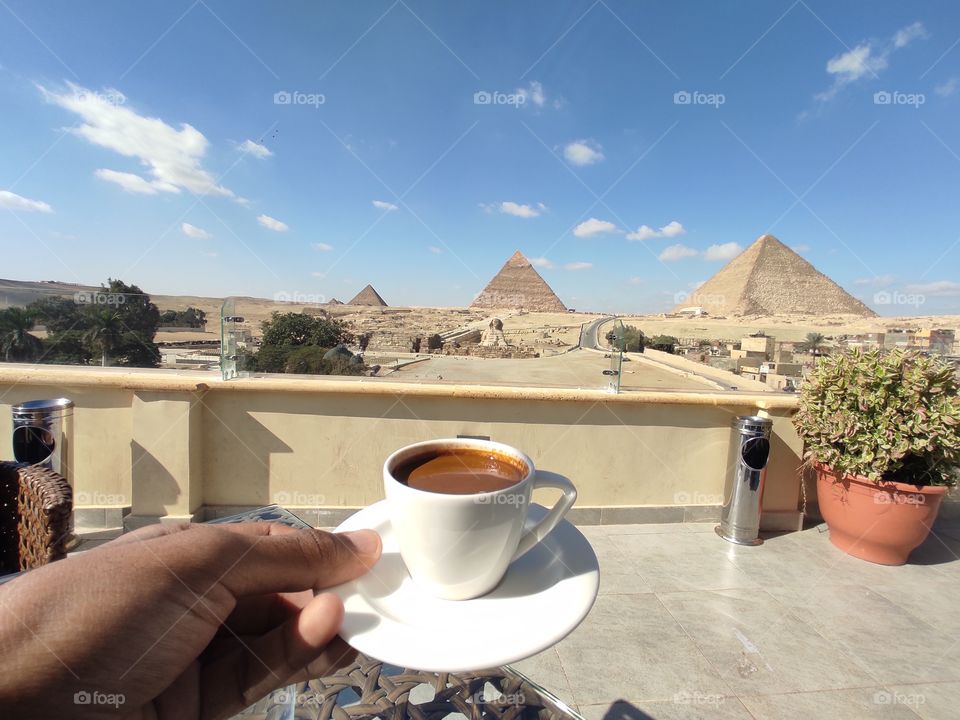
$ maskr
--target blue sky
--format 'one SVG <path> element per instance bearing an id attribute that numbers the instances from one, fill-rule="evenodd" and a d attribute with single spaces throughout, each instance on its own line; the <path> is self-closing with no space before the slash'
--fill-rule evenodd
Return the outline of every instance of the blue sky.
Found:
<path id="1" fill-rule="evenodd" d="M 97 283 L 114 276 L 161 294 L 350 297 L 370 281 L 392 305 L 466 305 L 516 248 L 526 254 L 567 304 L 582 309 L 655 312 L 666 309 L 754 239 L 769 231 L 882 314 L 960 313 L 960 10 L 954 2 L 833 3 L 810 0 L 750 0 L 735 3 L 545 2 L 241 2 L 87 3 L 3 0 L 0 11 L 0 277 Z"/>

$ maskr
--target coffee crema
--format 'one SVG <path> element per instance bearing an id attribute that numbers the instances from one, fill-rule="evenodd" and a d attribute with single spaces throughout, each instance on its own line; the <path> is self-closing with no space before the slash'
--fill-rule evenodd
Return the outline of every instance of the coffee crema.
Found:
<path id="1" fill-rule="evenodd" d="M 477 494 L 505 489 L 523 480 L 527 472 L 521 461 L 493 452 L 461 448 L 452 448 L 444 450 L 436 450 L 399 462 L 392 474 L 398 481 L 412 488 L 442 494 Z"/>

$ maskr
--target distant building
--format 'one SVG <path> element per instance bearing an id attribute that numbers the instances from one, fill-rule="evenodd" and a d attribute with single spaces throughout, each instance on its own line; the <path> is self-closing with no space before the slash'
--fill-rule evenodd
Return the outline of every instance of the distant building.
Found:
<path id="1" fill-rule="evenodd" d="M 770 360 L 774 354 L 776 343 L 775 337 L 763 335 L 751 335 L 741 339 L 739 348 L 733 347 L 730 351 L 731 359 L 735 361 L 740 360 L 748 360 L 763 361 Z"/>
<path id="2" fill-rule="evenodd" d="M 912 349 L 943 355 L 948 355 L 952 353 L 955 342 L 955 331 L 946 329 L 922 329 L 909 335 L 908 346 Z"/>
<path id="3" fill-rule="evenodd" d="M 909 347 L 912 333 L 906 330 L 893 330 L 884 333 L 883 344 L 883 349 L 905 349 Z"/>
<path id="4" fill-rule="evenodd" d="M 783 342 L 778 346 L 774 337 L 759 333 L 740 339 L 740 348 L 731 350 L 731 364 L 741 376 L 764 383 L 775 390 L 792 392 L 799 389 L 803 368 L 802 362 L 794 362 L 793 350 L 785 348 Z"/>

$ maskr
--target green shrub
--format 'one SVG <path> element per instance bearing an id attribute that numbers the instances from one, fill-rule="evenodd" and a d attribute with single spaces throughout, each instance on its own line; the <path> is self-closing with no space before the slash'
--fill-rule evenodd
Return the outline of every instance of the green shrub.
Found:
<path id="1" fill-rule="evenodd" d="M 960 457 L 960 384 L 953 368 L 943 361 L 912 352 L 854 349 L 822 358 L 805 381 L 800 396 L 800 408 L 793 422 L 806 447 L 805 459 L 825 464 L 841 475 L 862 476 L 875 482 L 894 481 L 918 485 L 953 485 Z"/>

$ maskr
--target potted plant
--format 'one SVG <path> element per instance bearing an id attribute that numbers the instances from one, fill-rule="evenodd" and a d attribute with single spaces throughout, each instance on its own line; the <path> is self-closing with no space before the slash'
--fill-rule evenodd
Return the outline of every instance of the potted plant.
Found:
<path id="1" fill-rule="evenodd" d="M 804 383 L 794 424 L 805 445 L 804 459 L 816 469 L 818 501 L 833 544 L 853 556 L 891 566 L 905 563 L 910 553 L 926 539 L 948 487 L 954 484 L 960 459 L 960 382 L 952 365 L 911 351 L 854 350 L 823 357 Z"/>

